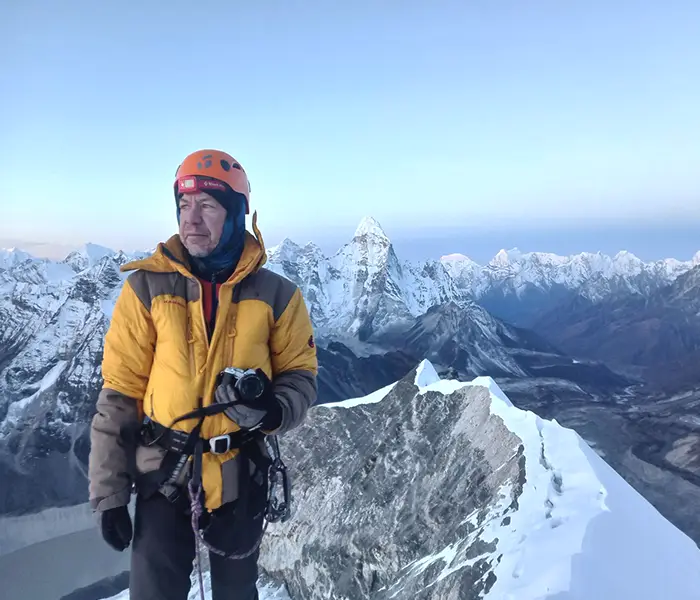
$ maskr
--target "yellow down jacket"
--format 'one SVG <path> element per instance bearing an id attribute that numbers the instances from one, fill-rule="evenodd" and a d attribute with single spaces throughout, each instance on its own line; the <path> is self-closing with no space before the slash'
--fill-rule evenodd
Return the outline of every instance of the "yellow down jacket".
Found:
<path id="1" fill-rule="evenodd" d="M 235 272 L 220 288 L 215 328 L 209 341 L 203 310 L 201 285 L 189 270 L 185 251 L 177 234 L 159 245 L 153 256 L 124 265 L 122 271 L 132 271 L 120 291 L 105 340 L 102 368 L 103 386 L 97 401 L 97 412 L 92 420 L 89 471 L 90 503 L 98 511 L 128 504 L 134 475 L 158 468 L 165 452 L 161 448 L 132 443 L 124 432 L 139 425 L 145 415 L 165 426 L 188 411 L 211 404 L 217 376 L 225 367 L 262 368 L 273 381 L 275 395 L 282 407 L 282 426 L 274 433 L 282 433 L 299 425 L 316 398 L 317 361 L 311 321 L 299 288 L 289 280 L 262 267 L 266 260 L 264 244 L 253 218 L 254 236 L 247 232 L 243 253 Z M 239 460 L 235 449 L 221 455 L 206 453 L 203 458 L 202 475 L 206 509 L 212 510 L 237 498 Z M 205 418 L 200 435 L 205 439 L 239 430 L 237 425 L 224 414 Z M 193 419 L 174 424 L 174 428 L 189 432 L 198 421 Z"/>

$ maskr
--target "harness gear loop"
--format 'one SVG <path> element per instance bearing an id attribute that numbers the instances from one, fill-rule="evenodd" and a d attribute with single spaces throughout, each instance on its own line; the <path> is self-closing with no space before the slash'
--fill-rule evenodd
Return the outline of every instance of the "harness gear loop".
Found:
<path id="1" fill-rule="evenodd" d="M 286 522 L 291 516 L 291 499 L 290 486 L 286 467 L 282 460 L 277 436 L 270 436 L 271 455 L 273 459 L 268 471 L 268 478 L 269 482 L 268 491 L 268 497 L 266 511 L 266 520 L 269 522 Z M 281 487 L 281 499 L 279 496 L 276 488 Z"/>

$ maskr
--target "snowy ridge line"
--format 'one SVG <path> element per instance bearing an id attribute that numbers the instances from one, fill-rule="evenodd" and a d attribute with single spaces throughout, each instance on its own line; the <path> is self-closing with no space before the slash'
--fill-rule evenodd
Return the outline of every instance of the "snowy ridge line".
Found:
<path id="1" fill-rule="evenodd" d="M 521 440 L 526 476 L 520 494 L 507 482 L 498 491 L 500 500 L 490 506 L 479 522 L 476 510 L 466 520 L 473 527 L 467 536 L 402 567 L 391 584 L 379 590 L 389 598 L 401 598 L 407 581 L 422 578 L 424 593 L 453 573 L 482 561 L 490 565 L 479 581 L 488 589 L 484 599 L 542 600 L 552 597 L 610 600 L 633 598 L 637 600 L 697 600 L 700 596 L 700 550 L 689 537 L 676 528 L 624 480 L 572 430 L 514 406 L 491 377 L 479 377 L 467 383 L 442 380 L 428 361 L 423 361 L 417 369 L 415 380 L 419 395 L 436 392 L 447 396 L 467 387 L 484 387 L 491 396 L 490 412 Z M 363 399 L 353 399 L 345 408 L 380 403 L 393 387 L 388 386 Z M 484 543 L 486 550 L 477 556 L 467 554 L 476 540 Z M 672 562 L 667 552 L 675 553 Z"/>
<path id="2" fill-rule="evenodd" d="M 573 557 L 581 551 L 587 523 L 606 508 L 604 502 L 605 492 L 578 446 L 575 432 L 543 420 L 530 411 L 522 411 L 514 406 L 491 377 L 480 377 L 468 383 L 442 381 L 429 363 L 423 361 L 416 380 L 422 394 L 433 391 L 449 394 L 469 385 L 487 388 L 491 396 L 491 412 L 501 418 L 508 429 L 522 439 L 526 464 L 527 482 L 517 500 L 520 507 L 514 512 L 509 505 L 511 494 L 509 485 L 500 490 L 502 501 L 491 509 L 485 523 L 460 544 L 467 548 L 476 536 L 488 544 L 497 544 L 494 552 L 471 558 L 460 557 L 452 546 L 438 555 L 448 559 L 436 582 L 453 572 L 482 559 L 502 555 L 502 560 L 492 569 L 497 578 L 487 597 L 506 598 L 510 594 L 520 599 L 541 598 L 571 589 L 570 564 Z M 555 439 L 549 441 L 568 447 L 564 469 L 578 472 L 576 485 L 568 486 L 565 498 L 560 471 L 548 456 L 549 444 L 545 443 L 544 430 L 552 430 Z M 550 564 L 546 578 L 542 578 L 538 564 Z M 528 549 L 535 545 L 539 548 L 535 557 Z M 432 563 L 437 559 L 433 556 L 422 560 Z M 502 526 L 506 516 L 509 520 L 508 527 Z"/>

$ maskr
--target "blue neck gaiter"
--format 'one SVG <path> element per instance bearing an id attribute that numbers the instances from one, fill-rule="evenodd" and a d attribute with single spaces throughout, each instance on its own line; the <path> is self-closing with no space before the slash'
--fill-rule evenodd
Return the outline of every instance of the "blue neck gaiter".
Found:
<path id="1" fill-rule="evenodd" d="M 232 274 L 241 258 L 245 242 L 245 198 L 241 195 L 234 192 L 228 193 L 212 190 L 207 192 L 213 197 L 226 209 L 227 213 L 220 240 L 214 250 L 207 257 L 191 257 L 188 252 L 192 273 L 200 278 L 212 281 L 223 282 Z M 177 205 L 177 219 L 179 225 L 180 219 L 179 202 Z"/>

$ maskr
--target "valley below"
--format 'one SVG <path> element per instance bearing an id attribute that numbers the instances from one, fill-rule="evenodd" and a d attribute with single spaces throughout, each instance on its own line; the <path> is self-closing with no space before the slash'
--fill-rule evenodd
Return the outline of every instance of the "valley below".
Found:
<path id="1" fill-rule="evenodd" d="M 96 526 L 96 521 L 87 503 L 59 508 L 49 508 L 33 514 L 0 517 L 0 581 L 2 585 L 2 597 L 11 600 L 19 599 L 40 600 L 99 600 L 114 594 L 124 588 L 129 567 L 129 553 L 117 553 L 105 544 Z"/>
<path id="2" fill-rule="evenodd" d="M 573 429 L 629 483 L 667 518 L 700 545 L 700 515 L 697 509 L 700 504 L 700 390 L 696 389 L 670 397 L 649 394 L 641 387 L 630 386 L 623 393 L 600 395 L 553 382 L 498 380 L 499 384 L 517 406 L 534 412 L 543 418 L 554 419 L 562 425 Z"/>

